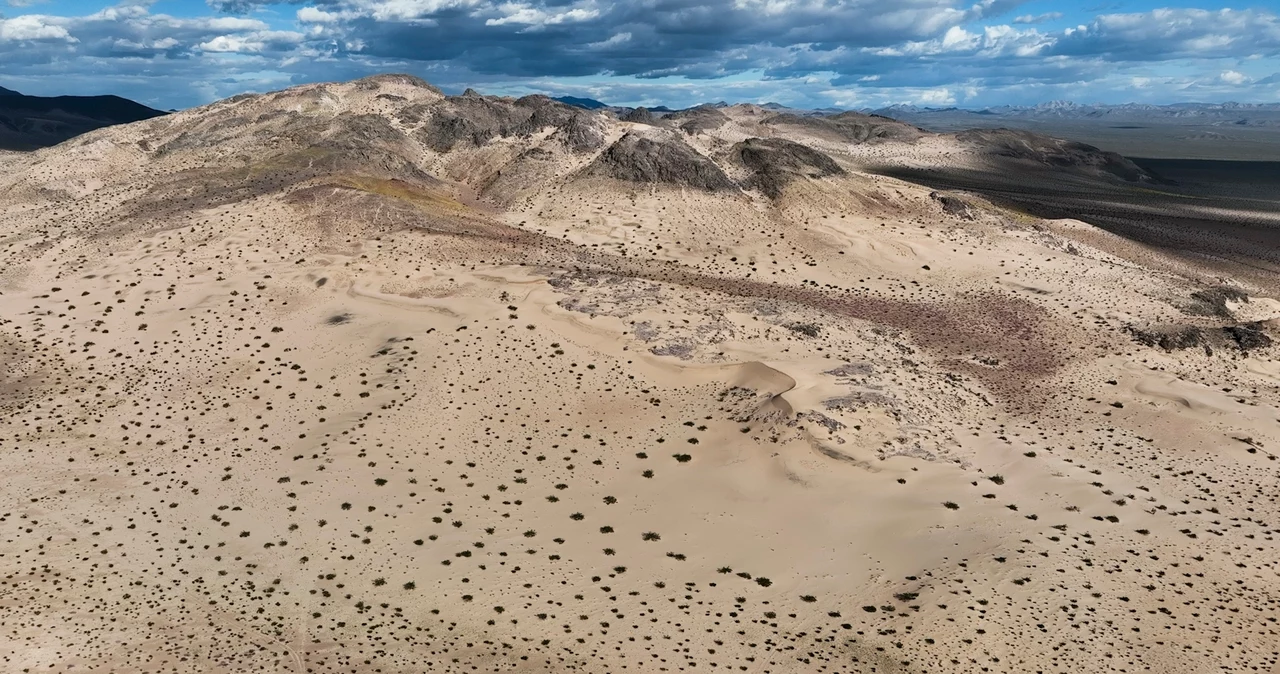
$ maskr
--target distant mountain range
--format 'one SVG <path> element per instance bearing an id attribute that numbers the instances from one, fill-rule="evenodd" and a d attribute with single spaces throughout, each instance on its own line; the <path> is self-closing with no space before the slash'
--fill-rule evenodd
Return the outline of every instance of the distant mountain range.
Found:
<path id="1" fill-rule="evenodd" d="M 1280 120 L 1280 103 L 1182 103 L 1163 105 L 1132 103 L 1111 105 L 1095 104 L 1080 104 L 1068 101 L 1053 101 L 1032 106 L 999 106 L 974 110 L 952 107 L 938 108 L 909 105 L 895 105 L 867 111 L 915 122 L 921 122 L 930 119 L 971 117 L 1076 120 L 1113 120 L 1186 121 L 1205 122 L 1226 121 L 1243 124 L 1261 123 L 1268 125 Z"/>
<path id="2" fill-rule="evenodd" d="M 153 118 L 168 113 L 116 96 L 65 96 L 49 97 L 29 96 L 0 86 L 0 150 L 33 150 L 58 144 L 70 138 L 102 127 Z"/>
<path id="3" fill-rule="evenodd" d="M 902 104 L 876 108 L 861 108 L 856 111 L 903 119 L 909 122 L 912 118 L 949 116 L 1018 117 L 1072 119 L 1096 119 L 1112 117 L 1145 117 L 1170 119 L 1230 117 L 1258 113 L 1280 113 L 1280 103 L 1181 103 L 1162 105 L 1136 103 L 1116 104 L 1081 104 L 1069 101 L 1053 101 L 1031 106 L 997 106 L 978 109 L 967 109 L 956 107 L 926 107 Z M 588 110 L 613 110 L 630 111 L 636 109 L 628 106 L 616 106 L 593 99 L 561 95 L 554 100 Z M 758 105 L 766 110 L 811 115 L 838 114 L 846 110 L 836 108 L 805 109 L 787 106 L 774 102 L 767 102 Z M 668 112 L 679 110 L 663 106 L 646 108 L 652 112 Z M 701 105 L 720 108 L 732 105 L 726 101 Z"/>
<path id="4" fill-rule="evenodd" d="M 589 110 L 601 109 L 610 107 L 609 105 L 594 99 L 569 96 L 562 96 L 558 97 L 554 97 L 554 100 L 573 106 Z"/>
<path id="5" fill-rule="evenodd" d="M 1165 105 L 1130 103 L 1113 105 L 1052 101 L 1032 106 L 1000 106 L 976 109 L 903 105 L 858 109 L 862 113 L 884 116 L 937 131 L 999 126 L 1035 128 L 1055 122 L 1103 123 L 1117 129 L 1130 128 L 1118 124 L 1151 125 L 1198 125 L 1280 128 L 1280 103 L 1180 103 Z M 65 96 L 49 97 L 29 96 L 0 86 L 0 150 L 32 150 L 57 144 L 75 136 L 101 127 L 153 118 L 167 113 L 118 96 Z M 682 109 L 660 106 L 640 108 L 612 105 L 595 99 L 568 95 L 553 97 L 556 101 L 586 110 L 607 112 L 619 118 L 654 116 L 659 117 L 700 108 L 715 109 L 729 107 L 730 103 L 722 101 Z M 809 117 L 835 116 L 846 111 L 838 108 L 806 109 L 768 102 L 757 105 L 767 111 Z"/>

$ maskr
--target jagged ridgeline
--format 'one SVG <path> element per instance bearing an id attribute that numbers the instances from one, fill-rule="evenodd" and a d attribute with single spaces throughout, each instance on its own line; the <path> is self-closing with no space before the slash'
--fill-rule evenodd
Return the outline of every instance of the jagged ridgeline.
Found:
<path id="1" fill-rule="evenodd" d="M 514 98 L 483 96 L 472 90 L 451 97 L 420 79 L 405 75 L 382 75 L 344 84 L 307 85 L 271 94 L 241 96 L 136 125 L 117 135 L 131 138 L 155 166 L 174 164 L 174 173 L 157 180 L 157 198 L 139 197 L 146 209 L 201 208 L 240 200 L 324 177 L 349 178 L 358 175 L 440 190 L 440 181 L 463 185 L 494 204 L 508 205 L 555 182 L 605 178 L 636 185 L 683 187 L 720 193 L 749 192 L 777 201 L 793 181 L 837 179 L 864 159 L 848 154 L 852 147 L 916 143 L 933 136 L 916 128 L 881 116 L 846 113 L 825 117 L 805 117 L 751 106 L 699 107 L 659 116 L 641 107 L 616 118 L 606 111 L 588 111 L 539 95 Z M 1004 137 L 969 134 L 955 138 L 978 154 L 1023 159 L 1032 151 L 1056 168 L 1100 168 L 1128 179 L 1138 174 L 1121 160 L 1096 149 L 1020 134 L 1016 143 Z M 84 145 L 102 137 L 91 133 L 71 142 Z M 169 192 L 190 192 L 174 204 Z"/>

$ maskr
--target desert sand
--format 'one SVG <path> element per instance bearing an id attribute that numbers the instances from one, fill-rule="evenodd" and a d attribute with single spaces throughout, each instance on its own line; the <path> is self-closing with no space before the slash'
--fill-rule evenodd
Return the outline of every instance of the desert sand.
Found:
<path id="1" fill-rule="evenodd" d="M 880 170 L 991 167 L 1158 194 L 1160 186 L 1117 178 L 1116 159 L 1085 153 L 1067 163 L 991 154 L 971 142 L 868 116 L 811 124 L 742 105 L 635 124 L 533 98 L 449 97 L 411 77 L 386 76 L 238 98 L 148 121 L 100 130 L 33 154 L 0 154 L 0 661 L 4 672 L 872 672 L 1279 672 L 1280 370 L 1271 341 L 1280 312 L 1269 268 L 1185 255 L 1070 218 L 1042 219 L 965 191 L 937 192 Z"/>

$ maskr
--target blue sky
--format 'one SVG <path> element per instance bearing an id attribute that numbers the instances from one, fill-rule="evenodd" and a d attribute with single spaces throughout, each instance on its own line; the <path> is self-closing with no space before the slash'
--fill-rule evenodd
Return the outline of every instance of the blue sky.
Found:
<path id="1" fill-rule="evenodd" d="M 1237 5 L 1218 0 L 719 0 L 315 0 L 288 2 L 256 0 L 0 0 L 0 86 L 36 95 L 117 93 L 160 108 L 181 108 L 248 91 L 266 91 L 304 82 L 349 79 L 379 72 L 409 72 L 454 92 L 470 85 L 486 93 L 578 95 L 617 104 L 682 106 L 708 101 L 773 101 L 801 107 L 876 107 L 892 104 L 977 107 L 1066 99 L 1082 102 L 1280 101 L 1280 0 Z"/>

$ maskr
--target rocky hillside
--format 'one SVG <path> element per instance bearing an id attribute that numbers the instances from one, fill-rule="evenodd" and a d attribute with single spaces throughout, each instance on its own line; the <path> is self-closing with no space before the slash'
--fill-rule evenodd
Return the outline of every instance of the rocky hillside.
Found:
<path id="1" fill-rule="evenodd" d="M 1116 153 L 1105 151 L 1088 144 L 1056 139 L 1022 130 L 1002 129 L 976 129 L 955 134 L 957 140 L 968 145 L 981 154 L 992 157 L 1016 160 L 1032 165 L 1054 169 L 1095 174 L 1101 176 L 1112 176 L 1128 182 L 1154 182 L 1155 178 L 1131 161 Z"/>

